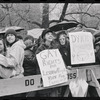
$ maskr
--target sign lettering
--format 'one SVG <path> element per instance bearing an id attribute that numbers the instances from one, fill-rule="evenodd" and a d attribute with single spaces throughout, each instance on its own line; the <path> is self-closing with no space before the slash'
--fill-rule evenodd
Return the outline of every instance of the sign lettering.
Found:
<path id="1" fill-rule="evenodd" d="M 43 83 L 44 87 L 49 86 L 50 86 L 66 82 L 68 81 L 67 73 L 64 62 L 58 49 L 54 49 L 50 50 L 51 49 L 47 50 L 44 50 L 38 54 L 36 55 L 37 59 L 40 69 L 43 80 Z"/>
<path id="2" fill-rule="evenodd" d="M 31 80 L 28 79 L 26 80 L 25 81 L 25 86 L 34 85 L 34 79 L 29 79 Z"/>
<path id="3" fill-rule="evenodd" d="M 71 64 L 83 64 L 86 63 L 84 64 L 89 63 L 94 63 L 95 61 L 95 57 L 93 43 L 93 38 L 91 33 L 89 32 L 85 32 L 79 31 L 81 32 L 75 32 L 69 33 L 70 43 L 71 57 Z"/>

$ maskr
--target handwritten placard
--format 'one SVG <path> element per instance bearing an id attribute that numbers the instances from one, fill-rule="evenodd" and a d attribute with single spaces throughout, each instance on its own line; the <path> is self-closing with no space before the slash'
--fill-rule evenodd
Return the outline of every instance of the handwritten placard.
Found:
<path id="1" fill-rule="evenodd" d="M 93 45 L 93 38 L 91 33 L 89 32 L 85 32 L 81 31 L 79 32 L 73 32 L 69 33 L 70 44 L 71 54 L 71 64 L 79 64 L 94 63 L 95 61 L 95 57 Z"/>
<path id="2" fill-rule="evenodd" d="M 44 50 L 38 54 L 36 55 L 37 59 L 40 69 L 43 81 L 44 88 L 45 87 L 50 86 L 66 82 L 68 81 L 67 73 L 64 62 L 58 49 L 51 49 L 53 50 L 47 49 L 49 50 Z"/>

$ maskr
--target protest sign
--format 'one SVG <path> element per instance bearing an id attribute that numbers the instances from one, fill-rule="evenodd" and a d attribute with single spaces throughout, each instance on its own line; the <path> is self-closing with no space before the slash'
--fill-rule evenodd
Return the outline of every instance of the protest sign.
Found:
<path id="1" fill-rule="evenodd" d="M 47 49 L 49 50 L 44 50 L 38 54 L 36 55 L 37 59 L 40 69 L 41 75 L 42 75 L 43 83 L 44 87 L 50 86 L 66 82 L 68 81 L 67 73 L 64 62 L 58 49 L 51 49 L 53 50 Z"/>
<path id="2" fill-rule="evenodd" d="M 93 45 L 93 38 L 91 33 L 89 32 L 85 32 L 79 31 L 81 32 L 73 32 L 69 33 L 70 44 L 71 54 L 71 64 L 79 64 L 94 63 L 95 61 L 95 57 Z"/>

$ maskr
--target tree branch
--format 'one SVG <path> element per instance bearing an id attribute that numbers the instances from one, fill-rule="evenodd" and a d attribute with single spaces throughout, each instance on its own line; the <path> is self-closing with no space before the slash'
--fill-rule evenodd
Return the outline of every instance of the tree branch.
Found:
<path id="1" fill-rule="evenodd" d="M 75 12 L 71 13 L 67 13 L 66 15 L 75 14 L 85 14 L 91 17 L 94 17 L 99 19 L 100 21 L 100 18 L 98 16 L 89 14 L 90 13 L 84 12 Z"/>
<path id="2" fill-rule="evenodd" d="M 70 15 L 73 19 L 77 21 L 72 15 Z"/>
<path id="3" fill-rule="evenodd" d="M 0 2 L 1 8 L 6 9 L 6 6 L 5 6 L 1 3 Z"/>
<path id="4" fill-rule="evenodd" d="M 54 10 L 58 3 L 56 3 L 52 9 L 47 13 L 46 14 L 42 14 L 42 16 L 45 16 L 49 14 Z"/>
<path id="5" fill-rule="evenodd" d="M 26 19 L 18 13 L 19 16 L 25 21 L 32 24 L 36 24 L 37 26 L 41 27 L 41 24 L 35 21 L 33 21 Z"/>
<path id="6" fill-rule="evenodd" d="M 7 14 L 1 18 L 0 21 L 1 22 L 5 19 L 8 14 Z"/>
<path id="7" fill-rule="evenodd" d="M 65 3 L 63 8 L 62 13 L 59 20 L 62 21 L 64 19 L 67 7 L 68 7 L 68 3 Z"/>
<path id="8" fill-rule="evenodd" d="M 13 8 L 13 9 L 20 18 L 25 21 L 32 24 L 36 24 L 37 26 L 41 27 L 43 26 L 39 23 L 35 21 L 31 21 L 31 20 L 25 18 L 25 16 L 30 10 L 30 5 L 29 8 L 25 14 L 25 15 L 22 16 L 18 11 Z"/>
<path id="9" fill-rule="evenodd" d="M 86 13 L 87 13 L 93 4 L 94 3 L 90 4 L 90 5 L 86 11 Z M 85 15 L 84 13 L 83 17 Z"/>

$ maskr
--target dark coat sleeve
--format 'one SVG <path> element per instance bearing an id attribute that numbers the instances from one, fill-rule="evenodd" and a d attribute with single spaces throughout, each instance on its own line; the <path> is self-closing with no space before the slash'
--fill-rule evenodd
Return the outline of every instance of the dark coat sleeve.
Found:
<path id="1" fill-rule="evenodd" d="M 99 50 L 95 55 L 96 59 L 96 63 L 99 63 L 100 65 L 100 48 Z"/>
<path id="2" fill-rule="evenodd" d="M 37 54 L 44 50 L 46 48 L 42 45 L 40 45 L 37 49 L 35 53 L 35 58 L 34 56 L 33 60 L 36 66 L 36 73 L 39 74 L 40 74 L 40 70 L 36 56 L 36 54 Z"/>
<path id="3" fill-rule="evenodd" d="M 33 60 L 34 56 L 32 52 L 33 51 L 27 50 L 25 50 L 24 61 L 23 63 L 24 73 L 25 76 L 31 75 L 35 75 L 36 73 L 36 68 L 35 64 Z"/>

